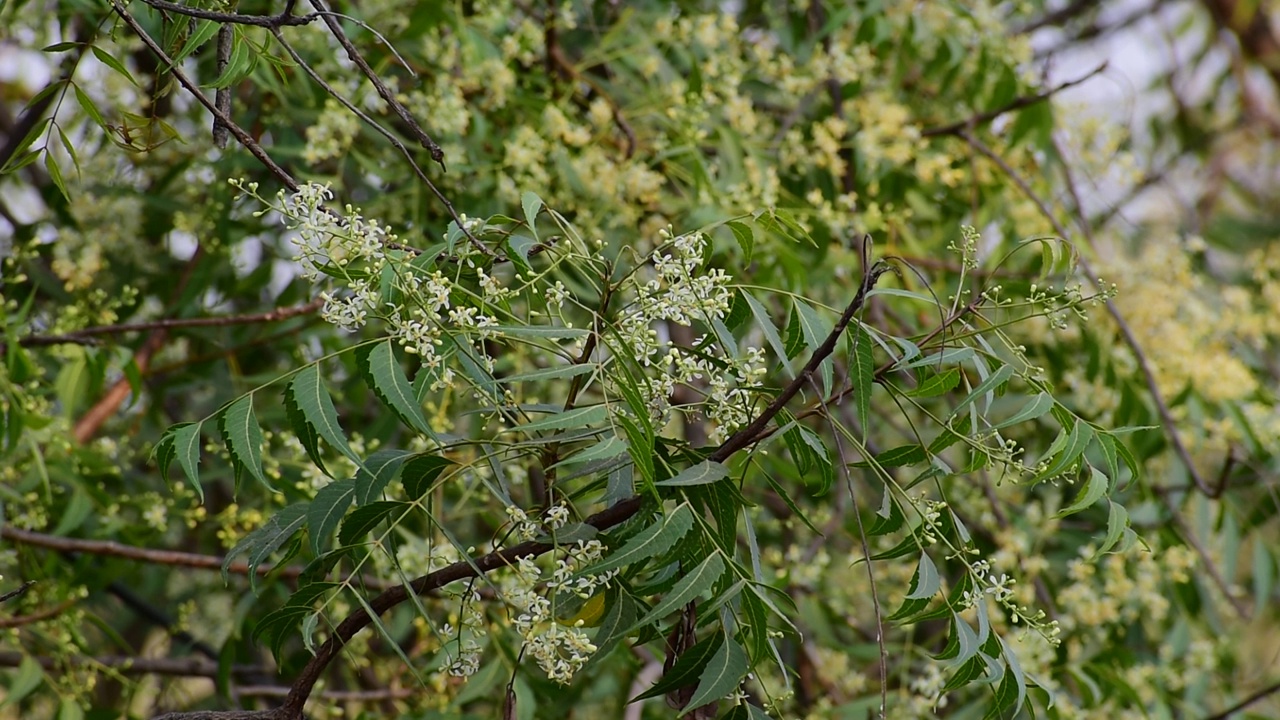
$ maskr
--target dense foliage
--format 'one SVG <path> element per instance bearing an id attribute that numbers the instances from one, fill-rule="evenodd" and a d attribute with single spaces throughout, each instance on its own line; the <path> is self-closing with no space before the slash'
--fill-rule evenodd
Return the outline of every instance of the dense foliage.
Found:
<path id="1" fill-rule="evenodd" d="M 1230 166 L 1235 155 L 1202 149 L 1248 102 L 1220 85 L 1133 137 L 1053 98 L 1098 76 L 1091 65 L 1055 84 L 1042 77 L 1030 32 L 1051 25 L 1075 47 L 1111 22 L 1090 9 L 979 3 L 386 3 L 322 3 L 10 0 L 0 8 L 5 53 L 33 71 L 0 83 L 6 108 L 0 182 L 4 364 L 0 370 L 0 718 L 184 718 L 479 717 L 1211 717 L 1274 710 L 1276 502 L 1271 472 L 1280 422 L 1272 390 L 1279 264 L 1262 183 L 1230 182 L 1192 204 L 1199 215 L 1130 222 L 1124 192 L 1158 185 L 1166 170 L 1133 178 L 1141 161 Z M 1182 33 L 1213 38 L 1254 28 L 1208 3 L 1187 10 Z M 1266 64 L 1241 41 L 1240 62 Z"/>

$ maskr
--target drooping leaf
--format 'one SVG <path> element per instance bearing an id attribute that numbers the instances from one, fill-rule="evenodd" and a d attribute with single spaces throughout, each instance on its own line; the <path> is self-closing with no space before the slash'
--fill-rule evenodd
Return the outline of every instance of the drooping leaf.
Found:
<path id="1" fill-rule="evenodd" d="M 261 454 L 263 435 L 253 410 L 252 400 L 253 396 L 249 394 L 239 398 L 219 414 L 219 427 L 225 444 L 238 469 L 246 470 L 265 487 L 274 491 L 263 472 Z"/>
<path id="2" fill-rule="evenodd" d="M 668 551 L 692 528 L 694 521 L 693 513 L 687 504 L 682 504 L 659 521 L 637 533 L 607 558 L 577 573 L 575 577 L 590 575 L 596 575 L 633 564 Z"/>
<path id="3" fill-rule="evenodd" d="M 312 363 L 296 375 L 287 386 L 286 399 L 292 398 L 309 426 L 332 447 L 359 465 L 360 461 L 349 445 L 346 437 L 340 425 L 332 399 L 324 386 L 318 366 Z"/>
<path id="4" fill-rule="evenodd" d="M 542 199 L 536 194 L 526 190 L 521 197 L 521 202 L 526 222 L 535 239 L 537 239 L 538 235 L 536 223 L 536 218 L 543 205 Z"/>
<path id="5" fill-rule="evenodd" d="M 779 359 L 788 375 L 794 378 L 795 374 L 788 361 L 789 357 L 778 330 L 762 304 L 749 293 L 744 292 L 740 295 L 746 302 L 750 310 L 771 348 Z"/>
<path id="6" fill-rule="evenodd" d="M 333 482 L 321 488 L 310 503 L 307 514 L 311 548 L 314 554 L 321 555 L 324 551 L 330 538 L 355 498 L 355 480 L 347 479 Z"/>
<path id="7" fill-rule="evenodd" d="M 725 563 L 718 552 L 714 552 L 699 565 L 685 574 L 659 602 L 634 625 L 633 630 L 648 624 L 665 616 L 712 588 L 725 570 Z"/>
<path id="8" fill-rule="evenodd" d="M 693 684 L 700 677 L 712 658 L 722 647 L 725 639 L 723 633 L 717 633 L 699 641 L 678 657 L 672 665 L 655 684 L 630 700 L 628 704 L 652 697 L 656 697 Z"/>
<path id="9" fill-rule="evenodd" d="M 400 472 L 402 465 L 411 454 L 407 451 L 393 448 L 383 448 L 374 452 L 357 471 L 355 481 L 355 500 L 358 505 L 366 505 L 380 496 L 385 488 Z"/>
<path id="10" fill-rule="evenodd" d="M 406 495 L 411 499 L 421 498 L 430 488 L 432 483 L 436 480 L 446 467 L 455 464 L 452 460 L 440 456 L 428 454 L 421 454 L 412 457 L 405 462 L 401 472 L 401 481 L 405 489 Z"/>
<path id="11" fill-rule="evenodd" d="M 873 351 L 874 341 L 861 322 L 855 321 L 850 324 L 850 330 L 852 334 L 853 352 L 851 371 L 851 379 L 858 420 L 864 432 L 869 432 L 871 396 L 875 385 L 875 369 Z"/>
<path id="12" fill-rule="evenodd" d="M 399 512 L 398 517 L 403 515 L 412 505 L 408 503 L 397 501 L 378 501 L 363 506 L 350 513 L 343 522 L 339 534 L 339 542 L 343 545 L 352 545 L 362 540 L 364 536 L 393 514 Z"/>
<path id="13" fill-rule="evenodd" d="M 256 570 L 268 557 L 287 542 L 304 526 L 309 503 L 302 502 L 286 506 L 268 519 L 264 524 L 241 539 L 226 556 L 222 566 L 224 582 L 227 578 L 227 572 L 235 557 L 243 554 L 248 556 L 250 584 L 256 587 L 257 574 Z"/>
<path id="14" fill-rule="evenodd" d="M 832 330 L 832 325 L 824 320 L 808 303 L 797 299 L 794 304 L 797 313 L 796 317 L 806 346 L 810 353 L 814 353 L 825 340 Z M 824 397 L 830 396 L 833 382 L 834 362 L 832 358 L 828 357 L 822 361 L 818 368 L 819 375 L 822 381 L 822 392 Z"/>
<path id="15" fill-rule="evenodd" d="M 1056 513 L 1054 517 L 1062 517 L 1082 511 L 1089 508 L 1106 494 L 1109 483 L 1105 475 L 1095 468 L 1089 466 L 1089 477 L 1083 490 L 1078 494 L 1076 499 L 1072 504 Z"/>
<path id="16" fill-rule="evenodd" d="M 684 470 L 673 477 L 656 483 L 661 486 L 690 486 L 714 483 L 728 476 L 728 468 L 719 462 L 707 460 Z"/>
<path id="17" fill-rule="evenodd" d="M 748 657 L 742 647 L 732 638 L 726 638 L 717 651 L 710 659 L 700 675 L 697 687 L 682 712 L 686 712 L 705 705 L 714 700 L 727 695 L 739 685 L 749 669 Z"/>
<path id="18" fill-rule="evenodd" d="M 910 599 L 925 599 L 932 598 L 940 589 L 940 577 L 937 569 L 927 553 L 922 553 L 915 573 L 911 581 L 911 589 L 906 597 Z"/>
<path id="19" fill-rule="evenodd" d="M 395 357 L 391 341 L 387 340 L 376 345 L 359 347 L 356 352 L 357 361 L 363 378 L 370 389 L 410 427 L 429 437 L 434 437 L 410 384 Z"/>

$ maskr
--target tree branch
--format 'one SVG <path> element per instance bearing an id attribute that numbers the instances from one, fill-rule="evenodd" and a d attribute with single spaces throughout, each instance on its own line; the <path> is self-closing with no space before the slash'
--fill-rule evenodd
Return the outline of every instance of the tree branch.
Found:
<path id="1" fill-rule="evenodd" d="M 323 299 L 318 297 L 307 304 L 268 311 L 263 313 L 195 318 L 177 318 L 135 323 L 129 323 L 90 327 L 64 334 L 47 336 L 31 335 L 21 338 L 18 343 L 24 347 L 74 343 L 84 343 L 95 336 L 128 333 L 133 332 L 195 327 L 216 327 L 277 322 L 314 312 L 323 305 Z"/>
<path id="2" fill-rule="evenodd" d="M 222 556 L 199 554 L 179 551 L 159 550 L 128 545 L 112 541 L 88 540 L 49 535 L 17 528 L 10 524 L 0 525 L 0 537 L 12 542 L 66 552 L 76 552 L 102 556 L 115 557 L 162 565 L 211 570 L 221 570 L 226 559 Z M 291 566 L 280 568 L 270 565 L 258 565 L 255 570 L 257 575 L 264 576 L 274 573 L 280 577 L 292 579 L 300 576 L 305 569 L 301 566 Z M 238 575 L 250 575 L 249 563 L 243 561 L 236 561 L 227 566 L 227 573 Z M 370 576 L 359 578 L 363 585 L 380 589 L 390 587 L 389 583 Z"/>
<path id="3" fill-rule="evenodd" d="M 223 23 L 245 25 L 274 29 L 286 26 L 300 26 L 309 24 L 320 17 L 319 12 L 300 16 L 291 15 L 288 8 L 281 15 L 265 16 L 211 11 L 162 0 L 141 0 L 146 4 L 158 10 L 164 11 L 195 18 Z"/>
<path id="4" fill-rule="evenodd" d="M 1004 114 L 1031 106 L 1047 100 L 1057 93 L 1083 83 L 1106 70 L 1108 66 L 1108 62 L 1104 62 L 1091 71 L 1080 77 L 1060 84 L 1037 94 L 1019 97 L 1000 108 L 975 115 L 965 120 L 938 127 L 921 130 L 921 137 L 954 136 L 997 118 Z"/>

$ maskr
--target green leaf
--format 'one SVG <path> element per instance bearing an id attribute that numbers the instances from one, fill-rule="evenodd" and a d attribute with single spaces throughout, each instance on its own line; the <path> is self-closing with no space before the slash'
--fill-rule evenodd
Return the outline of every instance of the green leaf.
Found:
<path id="1" fill-rule="evenodd" d="M 355 480 L 356 504 L 361 505 L 367 504 L 381 495 L 385 488 L 399 473 L 404 462 L 412 454 L 407 451 L 391 448 L 383 448 L 374 452 L 357 472 Z"/>
<path id="2" fill-rule="evenodd" d="M 820 347 L 832 330 L 832 325 L 828 323 L 807 303 L 797 299 L 794 304 L 797 313 L 797 317 L 804 340 L 808 350 L 813 353 Z M 834 360 L 829 357 L 822 361 L 819 367 L 819 371 L 822 382 L 823 396 L 830 396 L 832 387 Z"/>
<path id="3" fill-rule="evenodd" d="M 1124 534 L 1124 531 L 1130 528 L 1130 518 L 1126 509 L 1120 504 L 1114 501 L 1109 501 L 1109 507 L 1107 533 L 1095 555 L 1105 554 L 1115 547 Z"/>
<path id="4" fill-rule="evenodd" d="M 1038 418 L 1049 412 L 1057 403 L 1049 393 L 1041 392 L 1033 398 L 1020 410 L 1012 416 L 993 426 L 993 429 L 1000 429 Z"/>
<path id="5" fill-rule="evenodd" d="M 688 468 L 671 478 L 655 483 L 661 486 L 690 486 L 714 483 L 728 476 L 728 468 L 718 462 L 707 460 Z"/>
<path id="6" fill-rule="evenodd" d="M 919 445 L 905 445 L 886 450 L 875 457 L 876 464 L 883 468 L 889 468 L 913 465 L 923 462 L 927 459 L 925 449 Z M 872 467 L 872 463 L 866 460 L 855 463 L 854 467 L 864 468 Z"/>
<path id="7" fill-rule="evenodd" d="M 236 31 L 233 37 L 231 55 L 221 74 L 207 86 L 216 89 L 227 88 L 243 79 L 250 71 L 252 67 L 252 58 L 249 43 Z"/>
<path id="8" fill-rule="evenodd" d="M 557 466 L 562 466 L 609 459 L 628 452 L 628 446 L 627 442 L 613 435 L 569 457 L 557 464 Z"/>
<path id="9" fill-rule="evenodd" d="M 355 495 L 355 480 L 348 479 L 327 484 L 318 491 L 308 507 L 307 516 L 312 551 L 317 556 L 322 554 L 327 547 L 329 539 L 352 503 Z"/>
<path id="10" fill-rule="evenodd" d="M 953 367 L 941 373 L 932 373 L 915 388 L 905 394 L 910 397 L 933 397 L 943 395 L 958 386 L 961 375 L 959 368 Z"/>
<path id="11" fill-rule="evenodd" d="M 222 26 L 221 23 L 210 20 L 197 20 L 196 30 L 189 35 L 183 46 L 173 58 L 174 63 L 179 63 L 194 52 L 215 35 Z"/>
<path id="12" fill-rule="evenodd" d="M 50 148 L 46 147 L 44 158 L 44 166 L 54 184 L 65 200 L 69 203 L 71 199 L 59 166 Z"/>
<path id="13" fill-rule="evenodd" d="M 594 426 L 604 422 L 608 417 L 608 408 L 604 405 L 594 405 L 589 407 L 576 408 L 563 412 L 552 414 L 544 418 L 511 428 L 505 432 L 516 432 L 531 433 L 541 431 Z"/>
<path id="14" fill-rule="evenodd" d="M 543 382 L 549 380 L 566 379 L 596 371 L 598 367 L 592 364 L 583 364 L 581 365 L 568 365 L 498 378 L 498 383 L 509 384 L 515 384 L 527 382 Z"/>
<path id="15" fill-rule="evenodd" d="M 1064 517 L 1084 510 L 1090 507 L 1105 495 L 1109 484 L 1108 480 L 1102 472 L 1090 466 L 1090 475 L 1085 487 L 1079 494 L 1074 502 L 1054 515 L 1055 518 Z"/>
<path id="16" fill-rule="evenodd" d="M 286 403 L 292 398 L 309 426 L 332 447 L 357 464 L 361 461 L 350 447 L 338 419 L 337 413 L 331 397 L 323 383 L 318 365 L 312 364 L 303 369 L 291 380 L 286 389 Z M 323 466 L 317 460 L 317 465 Z"/>
<path id="17" fill-rule="evenodd" d="M 750 226 L 737 221 L 729 221 L 727 224 L 744 255 L 743 266 L 745 267 L 751 265 L 754 247 L 754 234 Z"/>
<path id="18" fill-rule="evenodd" d="M 959 414 L 962 410 L 982 396 L 993 391 L 998 386 L 1008 381 L 1014 374 L 1014 368 L 1009 365 L 1003 365 L 974 388 L 967 397 L 958 404 L 953 410 L 951 415 L 952 419 Z M 985 407 L 990 405 L 990 397 L 985 400 Z"/>
<path id="19" fill-rule="evenodd" d="M 416 400 L 411 386 L 394 354 L 390 339 L 375 345 L 358 348 L 356 352 L 358 366 L 366 383 L 382 401 L 397 414 L 406 425 L 429 437 L 434 437 L 420 406 Z"/>
<path id="20" fill-rule="evenodd" d="M 413 505 L 409 503 L 397 501 L 378 501 L 358 508 L 347 516 L 342 525 L 339 535 L 339 541 L 343 546 L 355 544 L 393 513 L 401 511 L 398 517 L 402 517 Z"/>
<path id="21" fill-rule="evenodd" d="M 546 326 L 497 325 L 486 328 L 487 330 L 501 336 L 526 339 L 576 339 L 588 336 L 591 331 L 585 328 L 577 328 Z"/>
<path id="22" fill-rule="evenodd" d="M 527 191 L 522 193 L 521 202 L 526 222 L 535 239 L 539 239 L 536 226 L 536 218 L 543 205 L 543 200 L 533 192 Z"/>
<path id="23" fill-rule="evenodd" d="M 748 305 L 767 341 L 790 377 L 794 378 L 795 374 L 788 361 L 789 356 L 777 329 L 763 305 L 746 291 L 740 294 Z"/>
<path id="24" fill-rule="evenodd" d="M 97 59 L 121 75 L 136 87 L 140 87 L 138 83 L 120 61 L 96 46 L 92 46 L 92 52 Z"/>
<path id="25" fill-rule="evenodd" d="M 302 528 L 306 521 L 306 513 L 309 503 L 302 502 L 286 506 L 267 520 L 264 524 L 241 539 L 224 558 L 222 569 L 224 583 L 228 578 L 228 569 L 236 556 L 243 554 L 248 555 L 250 585 L 256 587 L 257 577 L 256 569 L 273 553 L 292 538 L 294 534 Z"/>
<path id="26" fill-rule="evenodd" d="M 725 571 L 725 564 L 718 552 L 714 552 L 697 567 L 685 574 L 660 601 L 633 626 L 631 630 L 644 626 L 667 615 L 710 589 Z"/>
<path id="27" fill-rule="evenodd" d="M 904 524 L 905 518 L 897 501 L 893 499 L 891 490 L 886 486 L 881 508 L 877 512 L 875 521 L 867 531 L 868 536 L 873 537 L 887 534 L 899 530 Z"/>
<path id="28" fill-rule="evenodd" d="M 445 468 L 456 463 L 447 458 L 429 454 L 421 454 L 412 457 L 406 461 L 401 471 L 401 481 L 407 496 L 411 499 L 418 499 L 426 493 Z"/>
<path id="29" fill-rule="evenodd" d="M 90 97 L 77 85 L 72 85 L 78 103 L 87 115 L 100 127 L 106 128 L 106 122 L 100 111 Z"/>
<path id="30" fill-rule="evenodd" d="M 664 673 L 661 679 L 645 691 L 630 700 L 628 704 L 667 693 L 690 685 L 701 676 L 713 657 L 723 645 L 725 636 L 718 632 L 695 644 L 678 657 Z"/>
<path id="31" fill-rule="evenodd" d="M 654 524 L 649 526 L 632 537 L 620 548 L 598 563 L 578 572 L 575 578 L 591 575 L 596 575 L 633 564 L 668 551 L 691 529 L 694 523 L 693 513 L 687 504 L 683 504 Z"/>
<path id="32" fill-rule="evenodd" d="M 998 638 L 1002 651 L 1001 655 L 1005 659 L 1007 670 L 996 690 L 994 701 L 984 720 L 1000 720 L 1017 716 L 1025 701 L 1026 695 L 1026 678 L 1015 655 L 1003 638 Z"/>
<path id="33" fill-rule="evenodd" d="M 681 712 L 687 712 L 727 695 L 739 685 L 749 669 L 748 657 L 742 647 L 732 638 L 726 638 L 717 651 L 709 660 L 700 677 L 698 685 L 692 697 Z"/>
<path id="34" fill-rule="evenodd" d="M 174 450 L 180 466 L 202 502 L 204 498 L 203 491 L 198 478 L 198 467 L 201 444 L 201 437 L 200 433 L 203 421 L 195 423 L 183 423 L 170 429 L 173 437 Z"/>
<path id="35" fill-rule="evenodd" d="M 238 468 L 246 470 L 266 488 L 274 491 L 262 470 L 261 450 L 263 436 L 252 406 L 252 394 L 247 394 L 229 405 L 219 416 L 219 427 L 225 444 Z"/>
<path id="36" fill-rule="evenodd" d="M 44 680 L 44 672 L 40 663 L 31 656 L 24 654 L 15 675 L 6 689 L 4 701 L 0 701 L 0 709 L 18 703 L 40 686 Z"/>
<path id="37" fill-rule="evenodd" d="M 932 598 L 939 590 L 941 586 L 938 570 L 926 552 L 922 553 L 918 566 L 911 582 L 911 591 L 905 596 L 909 599 L 925 599 Z"/>
<path id="38" fill-rule="evenodd" d="M 1065 437 L 1061 452 L 1047 468 L 1036 476 L 1035 481 L 1037 482 L 1054 477 L 1067 470 L 1080 458 L 1092 440 L 1094 433 L 1093 429 L 1086 421 L 1076 420 L 1071 430 Z M 1052 456 L 1049 452 L 1045 457 Z M 1056 439 L 1054 445 L 1059 444 Z"/>

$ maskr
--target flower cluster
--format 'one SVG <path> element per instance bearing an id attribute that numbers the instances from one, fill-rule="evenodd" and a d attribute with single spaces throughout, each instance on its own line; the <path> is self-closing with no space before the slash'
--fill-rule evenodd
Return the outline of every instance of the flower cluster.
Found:
<path id="1" fill-rule="evenodd" d="M 678 384 L 703 392 L 706 398 L 701 407 L 713 423 L 712 440 L 718 440 L 750 421 L 753 403 L 752 389 L 759 386 L 766 370 L 764 352 L 758 348 L 748 348 L 742 355 L 733 355 L 721 348 L 719 354 L 711 355 L 709 337 L 701 336 L 692 343 L 694 350 L 663 342 L 654 326 L 661 322 L 688 327 L 697 322 L 713 328 L 720 326 L 732 303 L 731 278 L 721 269 L 703 268 L 707 239 L 700 232 L 676 236 L 667 228 L 659 233 L 670 252 L 655 251 L 653 262 L 656 276 L 638 286 L 636 299 L 618 320 L 618 328 L 624 351 L 647 367 L 657 366 L 661 371 L 658 376 L 647 378 L 645 387 L 651 420 L 663 425 L 670 419 L 672 408 L 671 399 Z M 686 412 L 697 412 L 697 406 L 680 408 Z"/>
<path id="2" fill-rule="evenodd" d="M 616 575 L 616 571 L 593 575 L 577 575 L 579 571 L 600 560 L 605 549 L 598 540 L 589 540 L 565 547 L 549 577 L 544 579 L 543 571 L 533 559 L 525 557 L 519 559 L 504 588 L 504 595 L 514 614 L 513 627 L 525 642 L 525 650 L 551 680 L 567 685 L 597 649 L 583 629 L 577 626 L 567 627 L 556 621 L 556 601 L 567 593 L 585 599 L 600 591 Z"/>

